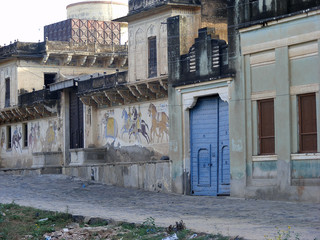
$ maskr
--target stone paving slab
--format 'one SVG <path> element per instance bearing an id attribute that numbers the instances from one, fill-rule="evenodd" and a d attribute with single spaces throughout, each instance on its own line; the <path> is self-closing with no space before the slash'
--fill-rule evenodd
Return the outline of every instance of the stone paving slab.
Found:
<path id="1" fill-rule="evenodd" d="M 320 239 L 320 204 L 288 202 L 237 199 L 228 197 L 205 197 L 149 192 L 141 190 L 115 187 L 61 175 L 16 176 L 0 173 L 0 203 L 7 203 L 14 202 L 21 205 L 34 207 L 46 210 L 61 211 L 67 211 L 72 214 L 111 219 L 118 221 L 124 221 L 142 223 L 147 217 L 154 217 L 157 225 L 166 227 L 182 219 L 186 224 L 187 228 L 197 231 L 211 233 L 221 233 L 226 235 L 237 236 L 256 240 L 265 239 L 264 235 L 273 236 L 277 231 L 275 227 L 286 231 L 289 225 L 293 231 L 301 235 L 300 240 Z"/>

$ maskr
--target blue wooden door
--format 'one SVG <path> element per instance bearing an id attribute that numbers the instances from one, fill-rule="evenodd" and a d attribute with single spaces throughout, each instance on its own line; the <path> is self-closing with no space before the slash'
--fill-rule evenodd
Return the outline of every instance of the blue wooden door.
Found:
<path id="1" fill-rule="evenodd" d="M 206 97 L 198 99 L 196 106 L 190 111 L 191 158 L 191 193 L 195 195 L 210 195 L 215 196 L 221 194 L 229 194 L 230 181 L 229 132 L 228 105 L 217 96 L 215 97 Z"/>

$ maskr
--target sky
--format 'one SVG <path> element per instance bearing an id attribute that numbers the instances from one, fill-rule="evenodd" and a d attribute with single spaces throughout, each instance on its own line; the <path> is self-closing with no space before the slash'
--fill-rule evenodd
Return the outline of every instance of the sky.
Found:
<path id="1" fill-rule="evenodd" d="M 11 44 L 10 41 L 18 40 L 22 42 L 36 42 L 44 40 L 43 31 L 44 26 L 57 22 L 59 22 L 67 19 L 67 15 L 66 6 L 72 3 L 81 2 L 81 0 L 2 0 L 0 4 L 0 46 Z"/>

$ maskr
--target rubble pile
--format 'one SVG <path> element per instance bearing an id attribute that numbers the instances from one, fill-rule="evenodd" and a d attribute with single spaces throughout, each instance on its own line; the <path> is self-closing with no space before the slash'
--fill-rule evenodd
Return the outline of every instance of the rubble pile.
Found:
<path id="1" fill-rule="evenodd" d="M 113 239 L 111 238 L 119 233 L 119 227 L 102 226 L 96 227 L 92 227 L 86 226 L 82 228 L 80 227 L 78 223 L 73 223 L 62 229 L 61 230 L 50 233 L 46 233 L 43 237 L 47 240 L 63 240 L 61 239 L 70 240 L 75 240 L 96 239 L 96 240 L 103 239 Z"/>

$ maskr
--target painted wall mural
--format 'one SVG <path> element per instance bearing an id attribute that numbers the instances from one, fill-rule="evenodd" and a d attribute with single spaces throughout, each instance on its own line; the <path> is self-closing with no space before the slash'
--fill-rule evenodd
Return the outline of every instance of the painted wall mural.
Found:
<path id="1" fill-rule="evenodd" d="M 53 120 L 50 120 L 34 122 L 29 123 L 29 134 L 28 138 L 29 152 L 42 152 L 61 151 L 62 141 L 63 137 L 62 132 L 62 122 L 56 119 L 51 119 Z"/>
<path id="2" fill-rule="evenodd" d="M 32 152 L 37 149 L 39 148 L 40 134 L 40 126 L 39 122 L 34 123 L 32 122 L 31 121 L 30 128 L 30 132 L 28 138 L 28 140 L 29 146 Z"/>
<path id="3" fill-rule="evenodd" d="M 127 146 L 131 145 L 154 146 L 158 144 L 162 145 L 169 142 L 169 127 L 168 106 L 166 101 L 159 102 L 145 103 L 134 105 L 118 107 L 111 110 L 102 109 L 98 110 L 98 117 L 99 133 L 97 137 L 98 145 L 103 146 L 107 144 L 114 144 L 117 146 Z"/>
<path id="4" fill-rule="evenodd" d="M 134 105 L 131 109 L 131 107 L 127 108 L 129 109 L 123 108 L 121 117 L 123 120 L 123 125 L 121 129 L 121 135 L 122 139 L 125 133 L 128 134 L 130 140 L 132 137 L 140 143 L 141 141 L 141 136 L 144 137 L 148 144 L 150 142 L 150 138 L 147 131 L 149 131 L 149 127 L 145 120 L 141 118 L 141 112 L 139 107 L 138 111 Z"/>
<path id="5" fill-rule="evenodd" d="M 57 142 L 57 129 L 58 129 L 57 125 L 57 121 L 49 121 L 49 125 L 46 131 L 45 140 L 46 140 L 44 145 L 46 150 L 47 151 L 51 151 L 56 150 L 55 146 Z"/>
<path id="6" fill-rule="evenodd" d="M 118 126 L 117 122 L 114 117 L 111 116 L 115 114 L 114 113 L 113 111 L 108 111 L 110 112 L 105 113 L 103 118 L 102 121 L 104 128 L 104 136 L 106 139 L 110 138 L 114 140 L 117 138 L 118 130 Z"/>
<path id="7" fill-rule="evenodd" d="M 22 153 L 21 140 L 22 138 L 21 127 L 18 127 L 16 126 L 13 133 L 12 138 L 12 148 L 17 152 Z"/>
<path id="8" fill-rule="evenodd" d="M 157 108 L 154 104 L 150 103 L 148 110 L 149 115 L 152 119 L 152 126 L 150 131 L 151 139 L 154 142 L 157 137 L 157 142 L 162 142 L 164 137 L 166 138 L 166 141 L 168 141 L 168 136 L 169 132 L 168 127 L 169 119 L 167 114 L 166 113 L 166 112 L 157 110 Z"/>
<path id="9" fill-rule="evenodd" d="M 1 130 L 0 146 L 0 151 L 5 148 L 5 140 L 6 142 L 5 134 L 5 130 L 3 127 Z"/>

